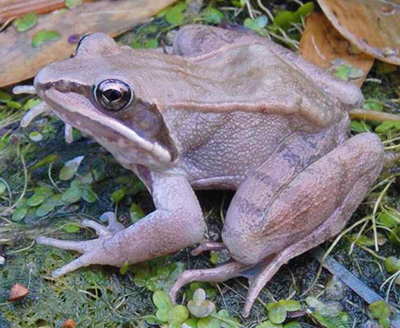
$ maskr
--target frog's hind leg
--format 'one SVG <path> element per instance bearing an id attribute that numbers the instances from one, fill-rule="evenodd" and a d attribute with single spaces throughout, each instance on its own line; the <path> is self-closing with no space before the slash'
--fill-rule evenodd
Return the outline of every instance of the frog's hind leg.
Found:
<path id="1" fill-rule="evenodd" d="M 223 235 L 224 241 L 234 259 L 245 264 L 257 263 L 266 256 L 272 256 L 271 260 L 257 276 L 250 280 L 250 287 L 243 313 L 247 317 L 254 302 L 264 285 L 271 279 L 281 266 L 293 258 L 313 248 L 339 233 L 357 207 L 361 202 L 371 185 L 376 179 L 381 171 L 384 160 L 383 146 L 376 135 L 369 133 L 364 133 L 354 137 L 306 167 L 292 179 L 281 186 L 277 194 L 266 204 L 254 202 L 266 193 L 264 183 L 274 176 L 268 177 L 263 174 L 265 167 L 260 170 L 251 178 L 251 183 L 240 187 L 232 202 L 227 214 Z M 254 203 L 249 207 L 249 201 Z"/>
<path id="2" fill-rule="evenodd" d="M 210 270 L 189 271 L 179 278 L 173 289 L 172 297 L 176 295 L 176 291 L 185 283 L 198 279 L 202 281 L 221 281 L 236 276 L 248 276 L 250 286 L 243 314 L 247 316 L 260 291 L 284 263 L 320 244 L 339 233 L 362 200 L 373 182 L 379 176 L 384 160 L 383 147 L 379 137 L 371 133 L 357 135 L 326 154 L 304 166 L 300 165 L 306 158 L 307 144 L 302 144 L 302 153 L 292 152 L 291 147 L 296 143 L 282 147 L 282 152 L 276 154 L 259 168 L 242 183 L 232 201 L 227 213 L 223 233 L 223 240 L 235 262 Z M 310 147 L 315 147 L 315 143 L 308 143 Z"/>

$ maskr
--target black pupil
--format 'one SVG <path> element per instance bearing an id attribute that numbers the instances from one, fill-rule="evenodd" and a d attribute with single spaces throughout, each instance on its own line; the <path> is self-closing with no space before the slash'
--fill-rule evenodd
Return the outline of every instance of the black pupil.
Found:
<path id="1" fill-rule="evenodd" d="M 128 106 L 135 96 L 129 85 L 122 81 L 115 79 L 102 80 L 94 90 L 94 97 L 98 105 L 103 109 L 109 111 L 118 111 L 123 109 Z"/>
<path id="2" fill-rule="evenodd" d="M 108 89 L 103 92 L 104 97 L 108 99 L 107 100 L 111 102 L 114 101 L 119 100 L 122 96 L 122 92 L 116 89 Z"/>

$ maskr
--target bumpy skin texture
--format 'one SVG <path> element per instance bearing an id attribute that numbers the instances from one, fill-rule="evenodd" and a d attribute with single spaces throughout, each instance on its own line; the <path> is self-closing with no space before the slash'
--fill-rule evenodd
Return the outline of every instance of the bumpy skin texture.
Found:
<path id="1" fill-rule="evenodd" d="M 137 174 L 152 194 L 157 210 L 125 230 L 112 219 L 107 229 L 96 223 L 83 222 L 97 231 L 99 239 L 81 242 L 62 241 L 44 237 L 37 239 L 40 243 L 81 252 L 83 256 L 53 273 L 57 276 L 90 264 L 108 264 L 120 266 L 127 262 L 135 264 L 203 241 L 205 226 L 200 207 L 192 189 L 222 188 L 238 190 L 228 210 L 223 233 L 224 245 L 210 242 L 204 244 L 196 252 L 227 247 L 232 257 L 232 262 L 214 269 L 187 271 L 180 277 L 171 291 L 171 298 L 175 298 L 181 286 L 193 280 L 222 281 L 240 275 L 250 278 L 250 288 L 244 311 L 247 316 L 260 290 L 282 264 L 337 234 L 361 201 L 381 170 L 384 156 L 383 147 L 377 136 L 367 133 L 349 139 L 349 121 L 347 110 L 360 105 L 364 99 L 356 86 L 334 79 L 291 52 L 258 36 L 203 26 L 187 26 L 179 32 L 174 43 L 174 56 L 147 50 L 140 51 L 116 46 L 113 40 L 102 34 L 87 36 L 80 45 L 74 58 L 50 65 L 41 71 L 34 80 L 37 92 L 62 120 L 90 135 L 111 152 L 120 163 Z M 118 79 L 129 85 L 136 95 L 136 101 L 120 112 L 111 113 L 94 102 L 91 88 L 106 79 Z M 138 119 L 144 113 L 152 118 L 151 130 L 143 131 Z"/>

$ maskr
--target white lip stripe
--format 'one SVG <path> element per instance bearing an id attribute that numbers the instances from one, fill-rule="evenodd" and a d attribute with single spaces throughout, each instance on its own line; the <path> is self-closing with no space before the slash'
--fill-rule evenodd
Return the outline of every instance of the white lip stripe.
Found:
<path id="1" fill-rule="evenodd" d="M 93 114 L 92 116 L 86 115 L 81 111 L 74 109 L 68 108 L 67 110 L 70 112 L 76 112 L 90 120 L 95 121 L 99 123 L 103 126 L 109 127 L 112 131 L 116 131 L 140 147 L 147 151 L 152 153 L 157 159 L 163 162 L 170 162 L 171 158 L 170 153 L 159 144 L 150 142 L 141 137 L 135 132 L 124 125 L 113 119 L 100 113 L 96 113 L 96 118 Z"/>

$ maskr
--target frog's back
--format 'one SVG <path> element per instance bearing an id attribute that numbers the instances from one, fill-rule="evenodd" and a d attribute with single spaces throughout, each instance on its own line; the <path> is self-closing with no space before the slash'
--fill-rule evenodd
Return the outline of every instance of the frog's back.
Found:
<path id="1" fill-rule="evenodd" d="M 323 70 L 308 62 L 296 53 L 285 48 L 263 37 L 252 31 L 239 31 L 223 29 L 210 26 L 198 25 L 185 25 L 177 34 L 174 40 L 174 53 L 181 56 L 194 57 L 198 57 L 202 55 L 214 53 L 214 55 L 219 53 L 226 52 L 225 47 L 257 44 L 265 46 L 262 56 L 275 56 L 280 58 L 287 66 L 296 71 L 302 72 L 306 79 L 313 80 L 317 85 L 317 87 L 327 93 L 329 97 L 337 99 L 342 107 L 349 109 L 359 107 L 363 101 L 363 97 L 359 88 L 353 84 L 334 77 Z"/>
<path id="2" fill-rule="evenodd" d="M 257 42 L 249 43 L 227 44 L 220 48 L 207 54 L 191 57 L 174 56 L 148 52 L 139 53 L 132 67 L 132 76 L 140 76 L 142 80 L 152 81 L 151 88 L 140 88 L 143 83 L 134 86 L 138 93 L 138 97 L 150 102 L 156 100 L 160 105 L 160 111 L 169 108 L 219 113 L 227 113 L 235 111 L 258 112 L 288 115 L 298 114 L 314 125 L 323 127 L 338 120 L 342 112 L 362 102 L 362 95 L 357 87 L 349 86 L 353 94 L 353 106 L 332 95 L 321 81 L 319 74 L 325 76 L 322 70 L 311 76 L 298 65 L 293 63 L 284 56 L 271 51 L 271 44 L 265 40 L 260 43 L 257 37 Z M 146 69 L 150 62 L 152 67 L 159 67 L 156 71 Z M 147 66 L 143 66 L 142 62 L 146 61 Z"/>

